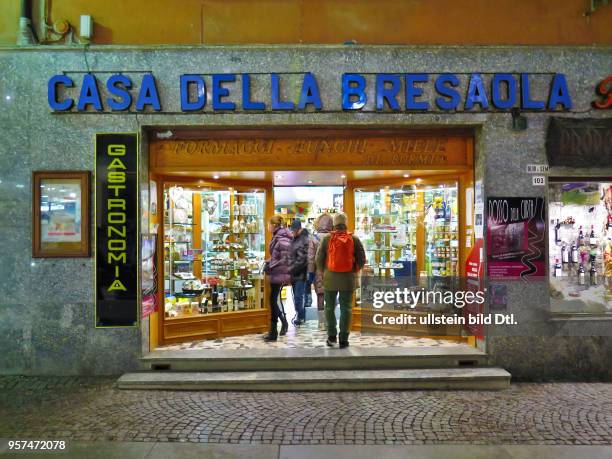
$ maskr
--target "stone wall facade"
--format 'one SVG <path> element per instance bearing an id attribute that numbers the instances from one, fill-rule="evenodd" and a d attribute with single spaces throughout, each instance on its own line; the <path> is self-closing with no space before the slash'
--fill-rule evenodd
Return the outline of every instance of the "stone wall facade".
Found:
<path id="1" fill-rule="evenodd" d="M 101 329 L 94 328 L 93 283 L 94 259 L 32 259 L 31 175 L 34 170 L 94 170 L 93 138 L 97 132 L 141 132 L 141 181 L 146 183 L 147 129 L 157 126 L 200 126 L 226 128 L 291 126 L 383 127 L 466 127 L 475 130 L 476 179 L 483 182 L 484 196 L 546 196 L 546 188 L 533 186 L 525 165 L 546 163 L 545 138 L 550 112 L 527 113 L 528 129 L 514 132 L 510 114 L 490 111 L 409 113 L 384 111 L 344 112 L 340 109 L 339 82 L 343 73 L 513 73 L 564 73 L 574 102 L 571 111 L 554 116 L 585 118 L 610 117 L 610 111 L 596 111 L 591 107 L 596 83 L 609 76 L 612 48 L 590 47 L 415 47 L 393 46 L 248 46 L 240 47 L 41 47 L 0 49 L 0 118 L 3 134 L 0 144 L 0 251 L 2 258 L 0 269 L 0 374 L 116 374 L 139 367 L 139 358 L 147 349 L 148 320 L 143 320 L 141 328 Z M 487 349 L 493 362 L 502 366 L 521 379 L 612 379 L 612 344 L 609 321 L 550 322 L 545 314 L 549 303 L 548 289 L 538 284 L 508 283 L 508 309 L 519 316 L 521 331 L 510 336 L 488 336 Z M 327 110 L 279 113 L 180 113 L 178 85 L 180 74 L 245 73 L 273 73 L 313 72 L 319 82 L 322 100 Z M 119 72 L 153 72 L 164 107 L 161 113 L 53 113 L 47 102 L 47 79 L 63 72 L 78 76 L 90 71 L 99 76 Z M 609 170 L 586 171 L 611 177 L 612 163 Z M 253 99 L 265 99 L 265 94 L 254 91 Z M 578 168 L 569 172 L 578 175 L 586 172 Z"/>

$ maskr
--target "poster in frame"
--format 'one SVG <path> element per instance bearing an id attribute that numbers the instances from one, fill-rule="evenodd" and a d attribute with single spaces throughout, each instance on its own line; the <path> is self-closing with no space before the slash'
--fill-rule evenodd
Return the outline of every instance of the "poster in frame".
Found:
<path id="1" fill-rule="evenodd" d="M 32 178 L 33 220 L 32 257 L 37 258 L 70 257 L 87 257 L 91 256 L 90 239 L 90 171 L 35 171 Z"/>

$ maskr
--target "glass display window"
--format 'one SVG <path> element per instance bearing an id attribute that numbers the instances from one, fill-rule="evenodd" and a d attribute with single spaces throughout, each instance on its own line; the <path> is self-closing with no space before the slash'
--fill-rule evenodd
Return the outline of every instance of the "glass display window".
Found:
<path id="1" fill-rule="evenodd" d="M 368 300 L 369 290 L 392 290 L 405 287 L 417 289 L 423 287 L 435 289 L 453 289 L 459 273 L 459 233 L 458 186 L 456 181 L 435 182 L 430 180 L 427 184 L 419 184 L 420 180 L 416 182 L 372 188 L 355 188 L 355 233 L 363 243 L 367 261 L 363 270 L 362 287 L 357 293 L 357 304 Z"/>
<path id="2" fill-rule="evenodd" d="M 595 314 L 612 312 L 612 181 L 551 179 L 549 187 L 549 274 L 551 289 L 551 312 L 556 313 L 588 313 Z"/>
<path id="3" fill-rule="evenodd" d="M 242 191 L 231 188 L 215 188 L 187 187 L 172 185 L 164 189 L 164 267 L 165 319 L 181 318 L 264 308 L 263 293 L 263 263 L 265 255 L 265 191 Z"/>

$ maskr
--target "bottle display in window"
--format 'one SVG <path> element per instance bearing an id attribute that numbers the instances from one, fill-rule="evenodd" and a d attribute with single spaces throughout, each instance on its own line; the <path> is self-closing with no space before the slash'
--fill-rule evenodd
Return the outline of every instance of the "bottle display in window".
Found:
<path id="1" fill-rule="evenodd" d="M 551 292 L 551 311 L 561 313 L 602 313 L 612 311 L 612 228 L 609 223 L 612 217 L 612 182 L 568 182 L 558 181 L 550 184 L 549 192 L 549 217 L 556 230 L 550 232 L 549 245 L 549 256 Z M 562 260 L 561 274 L 556 276 L 555 262 L 556 257 Z"/>
<path id="2" fill-rule="evenodd" d="M 231 189 L 207 189 L 172 186 L 165 189 L 164 239 L 165 319 L 182 318 L 217 313 L 264 308 L 262 267 L 265 254 L 264 214 L 265 192 L 242 192 Z"/>

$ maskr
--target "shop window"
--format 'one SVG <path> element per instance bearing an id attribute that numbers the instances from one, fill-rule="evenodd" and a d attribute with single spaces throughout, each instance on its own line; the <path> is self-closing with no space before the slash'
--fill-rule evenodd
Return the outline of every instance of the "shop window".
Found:
<path id="1" fill-rule="evenodd" d="M 164 264 L 165 318 L 168 320 L 207 316 L 211 314 L 260 309 L 265 307 L 263 299 L 263 263 L 265 252 L 264 214 L 265 192 L 243 192 L 232 189 L 207 189 L 170 186 L 165 191 L 164 238 Z"/>
<path id="2" fill-rule="evenodd" d="M 551 180 L 549 188 L 549 217 L 551 221 L 549 232 L 549 257 L 551 293 L 551 312 L 556 313 L 599 314 L 612 312 L 612 181 Z"/>

